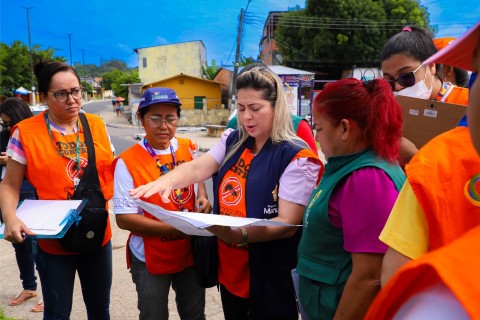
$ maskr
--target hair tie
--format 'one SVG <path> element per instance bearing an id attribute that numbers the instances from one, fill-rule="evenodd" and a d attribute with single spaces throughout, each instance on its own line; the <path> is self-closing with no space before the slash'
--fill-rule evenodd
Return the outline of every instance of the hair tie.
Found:
<path id="1" fill-rule="evenodd" d="M 403 26 L 402 32 L 412 32 L 411 28 L 407 26 L 405 26 L 404 28 Z"/>

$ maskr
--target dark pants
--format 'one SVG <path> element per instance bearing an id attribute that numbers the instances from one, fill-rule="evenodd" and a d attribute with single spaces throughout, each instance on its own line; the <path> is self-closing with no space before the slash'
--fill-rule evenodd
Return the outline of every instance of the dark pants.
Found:
<path id="1" fill-rule="evenodd" d="M 88 319 L 97 320 L 110 320 L 109 310 L 110 300 L 110 294 L 112 282 L 112 248 L 111 241 L 97 252 L 86 254 L 64 255 L 55 255 L 46 253 L 36 246 L 36 261 L 42 287 L 42 291 L 45 304 L 44 315 L 44 320 L 60 320 L 69 319 L 71 311 L 75 277 L 76 272 L 78 272 L 84 301 L 86 306 Z"/>
<path id="2" fill-rule="evenodd" d="M 32 248 L 34 244 L 35 240 L 31 238 L 26 238 L 23 243 L 14 243 L 12 244 L 15 250 L 15 255 L 20 274 L 20 278 L 22 281 L 22 285 L 24 290 L 31 290 L 35 291 L 37 288 L 37 279 L 35 275 L 35 269 L 34 257 L 32 252 Z"/>
<path id="3" fill-rule="evenodd" d="M 225 320 L 245 320 L 249 319 L 249 307 L 248 303 L 249 299 L 239 297 L 231 293 L 222 285 L 220 285 L 220 289 L 222 305 L 224 314 Z"/>
<path id="4" fill-rule="evenodd" d="M 181 320 L 205 320 L 205 289 L 198 286 L 194 266 L 173 274 L 157 275 L 152 274 L 146 269 L 146 264 L 138 259 L 134 254 L 130 252 L 131 260 L 131 269 L 132 279 L 135 284 L 138 297 L 138 308 L 140 312 L 139 320 L 163 320 L 169 318 L 168 301 L 169 290 L 171 286 L 175 292 L 176 298 L 177 310 Z"/>
<path id="5" fill-rule="evenodd" d="M 37 290 L 37 279 L 35 275 L 35 268 L 34 257 L 32 251 L 32 247 L 36 241 L 30 238 L 26 238 L 24 242 L 20 244 L 16 243 L 12 244 L 15 250 L 16 259 L 20 274 L 20 278 L 22 281 L 22 285 L 24 290 Z M 35 199 L 35 189 L 30 184 L 27 180 L 24 180 L 21 187 L 20 196 L 19 200 L 21 201 L 25 199 Z"/>

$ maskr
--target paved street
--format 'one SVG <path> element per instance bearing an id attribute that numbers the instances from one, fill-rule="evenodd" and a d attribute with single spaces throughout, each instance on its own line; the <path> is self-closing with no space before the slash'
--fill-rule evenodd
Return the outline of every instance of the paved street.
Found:
<path id="1" fill-rule="evenodd" d="M 137 300 L 135 288 L 125 262 L 125 248 L 128 232 L 120 229 L 116 226 L 114 218 L 111 214 L 113 233 L 113 284 L 111 294 L 111 319 L 116 320 L 138 319 Z M 4 309 L 7 316 L 17 319 L 42 319 L 43 315 L 30 312 L 37 300 L 32 299 L 21 305 L 12 307 L 8 305 L 9 300 L 19 293 L 22 289 L 12 244 L 0 239 L 0 306 Z M 220 296 L 216 288 L 207 289 L 206 304 L 206 318 L 214 320 L 223 319 Z M 201 150 L 207 150 L 215 144 L 218 138 L 207 137 L 205 132 L 185 132 L 179 131 L 178 136 L 190 138 L 197 143 Z M 75 287 L 71 320 L 86 319 L 86 313 L 82 298 L 80 285 L 77 278 Z M 107 128 L 114 127 L 132 127 L 124 117 L 117 117 L 111 112 L 103 112 L 102 116 L 107 124 Z M 174 294 L 172 289 L 169 301 L 170 319 L 179 319 L 174 300 Z"/>

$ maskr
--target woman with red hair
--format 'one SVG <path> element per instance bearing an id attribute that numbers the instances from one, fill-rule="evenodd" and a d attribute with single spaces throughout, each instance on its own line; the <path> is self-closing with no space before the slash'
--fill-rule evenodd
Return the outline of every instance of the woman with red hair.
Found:
<path id="1" fill-rule="evenodd" d="M 402 124 L 402 113 L 387 81 L 381 79 L 365 82 L 355 79 L 343 79 L 329 85 L 315 98 L 313 105 L 313 121 L 317 140 L 327 160 L 324 175 L 319 185 L 313 193 L 304 215 L 303 234 L 298 250 L 299 296 L 305 312 L 310 319 L 329 319 L 333 318 L 358 319 L 362 318 L 379 290 L 382 259 L 387 247 L 378 238 L 406 177 L 397 162 Z"/>

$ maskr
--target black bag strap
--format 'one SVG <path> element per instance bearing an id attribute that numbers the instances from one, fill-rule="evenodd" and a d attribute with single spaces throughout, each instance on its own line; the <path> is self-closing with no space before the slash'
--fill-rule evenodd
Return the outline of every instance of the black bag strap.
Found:
<path id="1" fill-rule="evenodd" d="M 83 128 L 85 140 L 87 146 L 88 160 L 87 168 L 86 166 L 83 177 L 81 177 L 81 181 L 86 183 L 91 182 L 95 183 L 99 185 L 99 181 L 98 174 L 96 166 L 96 156 L 91 131 L 86 117 L 84 113 L 79 113 L 79 117 Z"/>

